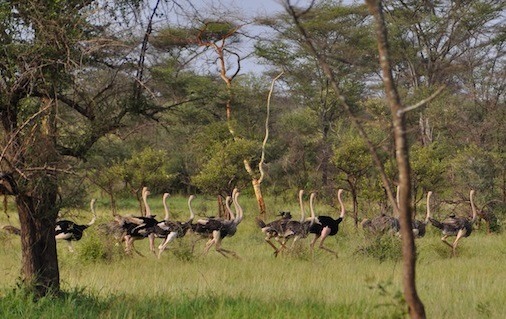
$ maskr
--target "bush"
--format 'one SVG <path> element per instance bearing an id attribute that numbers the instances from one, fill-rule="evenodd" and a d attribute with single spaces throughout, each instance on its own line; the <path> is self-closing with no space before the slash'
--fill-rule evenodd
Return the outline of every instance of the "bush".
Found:
<path id="1" fill-rule="evenodd" d="M 386 234 L 382 235 L 371 235 L 370 237 L 366 237 L 364 245 L 360 245 L 357 252 L 366 256 L 371 257 L 377 259 L 382 262 L 388 260 L 398 260 L 402 258 L 402 251 L 401 242 L 399 238 Z"/>

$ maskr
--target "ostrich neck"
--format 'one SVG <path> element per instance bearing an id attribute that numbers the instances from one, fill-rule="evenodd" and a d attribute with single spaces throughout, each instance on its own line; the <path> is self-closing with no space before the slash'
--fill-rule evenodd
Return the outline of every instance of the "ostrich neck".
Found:
<path id="1" fill-rule="evenodd" d="M 231 220 L 235 220 L 236 218 L 236 216 L 233 212 L 230 206 L 229 202 L 231 198 L 229 197 L 231 196 L 227 196 L 225 200 L 225 204 L 228 215 L 229 213 L 229 217 Z M 237 213 L 237 207 L 236 209 L 236 215 Z M 234 204 L 235 206 L 235 201 Z"/>
<path id="2" fill-rule="evenodd" d="M 191 203 L 193 199 L 193 196 L 190 196 L 189 200 L 188 198 L 188 205 L 190 213 L 190 219 L 193 219 L 195 216 L 194 212 L 192 208 Z"/>
<path id="3" fill-rule="evenodd" d="M 340 217 L 343 218 L 345 214 L 345 207 L 341 197 L 342 192 L 340 190 L 338 193 L 338 200 L 340 204 L 341 208 L 341 210 Z"/>
<path id="4" fill-rule="evenodd" d="M 243 210 L 238 201 L 238 198 L 240 193 L 236 190 L 234 190 L 232 198 L 234 206 L 236 210 L 236 215 L 237 215 L 235 220 L 238 225 L 242 220 L 243 218 Z"/>
<path id="5" fill-rule="evenodd" d="M 475 223 L 473 222 L 476 220 L 477 214 L 476 208 L 474 204 L 474 193 L 475 192 L 471 191 L 470 196 L 470 200 L 472 211 L 472 218 L 471 222 Z"/>
<path id="6" fill-rule="evenodd" d="M 149 217 L 151 216 L 151 211 L 149 206 L 147 200 L 148 193 L 146 189 L 143 189 L 142 196 L 146 211 L 146 216 Z"/>
<path id="7" fill-rule="evenodd" d="M 168 206 L 166 202 L 167 197 L 168 196 L 164 195 L 163 199 L 163 203 L 165 215 L 164 221 L 165 219 L 166 221 L 170 219 L 170 214 Z"/>
<path id="8" fill-rule="evenodd" d="M 299 203 L 301 214 L 301 222 L 302 224 L 305 220 L 305 211 L 303 201 L 303 191 L 299 191 Z M 311 218 L 313 221 L 314 217 L 314 213 L 312 205 L 312 201 L 314 196 L 314 194 L 313 192 L 310 196 L 310 206 Z"/>

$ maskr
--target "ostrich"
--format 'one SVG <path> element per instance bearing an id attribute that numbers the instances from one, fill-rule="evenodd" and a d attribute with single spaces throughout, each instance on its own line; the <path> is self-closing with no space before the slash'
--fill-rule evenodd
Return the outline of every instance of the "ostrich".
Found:
<path id="1" fill-rule="evenodd" d="M 191 207 L 191 202 L 194 198 L 194 195 L 190 195 L 188 201 L 188 205 L 190 209 L 190 218 L 186 222 L 174 221 L 170 221 L 169 209 L 167 205 L 166 200 L 169 195 L 168 193 L 164 193 L 163 198 L 163 203 L 164 207 L 165 215 L 164 221 L 158 223 L 155 227 L 154 233 L 156 237 L 160 238 L 164 238 L 164 240 L 158 247 L 158 259 L 166 248 L 169 243 L 175 238 L 181 238 L 185 236 L 190 228 L 191 230 L 192 222 L 195 216 Z"/>
<path id="2" fill-rule="evenodd" d="M 150 251 L 155 252 L 154 243 L 154 236 L 153 232 L 155 227 L 159 222 L 155 218 L 156 216 L 151 214 L 151 210 L 147 201 L 147 197 L 151 194 L 150 193 L 147 187 L 143 187 L 141 194 L 143 202 L 145 206 L 145 216 L 128 217 L 124 226 L 126 226 L 126 244 L 129 249 L 133 247 L 133 242 L 136 240 L 143 239 L 147 237 L 149 238 L 149 243 Z"/>
<path id="3" fill-rule="evenodd" d="M 315 217 L 313 205 L 313 201 L 316 193 L 311 193 L 310 199 L 310 203 L 311 217 L 315 219 L 313 225 L 309 228 L 309 232 L 315 234 L 314 238 L 310 244 L 311 250 L 313 251 L 315 243 L 320 239 L 319 248 L 334 254 L 337 259 L 338 256 L 336 252 L 324 246 L 324 241 L 328 236 L 332 236 L 336 235 L 339 229 L 339 225 L 343 220 L 345 213 L 345 208 L 341 196 L 343 189 L 338 189 L 338 199 L 341 209 L 340 216 L 336 219 L 329 216 L 319 216 Z"/>
<path id="4" fill-rule="evenodd" d="M 7 233 L 15 235 L 21 235 L 21 233 L 20 229 L 14 226 L 10 225 L 6 225 L 1 228 L 7 232 Z"/>
<path id="5" fill-rule="evenodd" d="M 148 205 L 146 208 L 146 216 L 123 216 L 116 214 L 114 216 L 116 222 L 118 223 L 119 227 L 123 229 L 123 239 L 125 242 L 125 251 L 128 255 L 132 250 L 132 249 L 136 251 L 139 255 L 143 256 L 140 252 L 136 250 L 133 244 L 135 240 L 143 239 L 149 236 L 153 232 L 154 228 L 159 222 L 153 217 L 156 217 L 152 215 Z M 149 192 L 145 186 L 142 191 L 142 195 L 144 203 L 147 204 L 147 197 L 149 194 Z M 152 240 L 150 237 L 150 249 L 154 252 L 154 242 L 152 243 L 154 236 Z"/>
<path id="6" fill-rule="evenodd" d="M 82 225 L 77 224 L 69 220 L 60 220 L 56 222 L 55 229 L 55 239 L 60 240 L 66 240 L 68 244 L 69 251 L 73 253 L 72 241 L 78 241 L 82 238 L 84 230 L 93 225 L 96 219 L 96 214 L 94 204 L 95 206 L 96 199 L 91 199 L 90 205 L 91 211 L 93 215 L 92 220 L 88 224 Z"/>
<path id="7" fill-rule="evenodd" d="M 285 212 L 280 213 L 281 218 L 268 223 L 266 223 L 261 219 L 257 216 L 256 221 L 257 225 L 261 228 L 261 231 L 267 236 L 263 239 L 274 249 L 274 254 L 276 257 L 279 251 L 277 247 L 272 243 L 271 238 L 275 238 L 276 241 L 280 242 L 279 239 L 280 239 L 279 235 L 282 231 L 284 226 L 292 217 L 290 213 L 286 214 Z"/>
<path id="8" fill-rule="evenodd" d="M 284 241 L 281 241 L 286 228 L 292 217 L 289 212 L 281 212 L 280 214 L 281 218 L 275 220 L 268 223 L 266 223 L 261 219 L 257 216 L 256 221 L 257 225 L 261 228 L 261 230 L 266 236 L 264 239 L 266 243 L 270 245 L 274 250 L 274 255 L 277 256 L 281 249 L 286 248 Z M 299 189 L 299 204 L 303 215 L 304 208 L 302 198 L 304 191 Z M 280 243 L 281 247 L 279 248 L 274 245 L 271 240 L 273 238 Z"/>
<path id="9" fill-rule="evenodd" d="M 374 234 L 380 234 L 389 233 L 398 234 L 400 229 L 400 224 L 398 219 L 394 217 L 386 215 L 387 214 L 383 213 L 377 216 L 370 220 L 365 218 L 361 223 L 362 228 Z"/>
<path id="10" fill-rule="evenodd" d="M 235 219 L 235 215 L 230 208 L 229 203 L 231 199 L 231 196 L 226 196 L 225 203 L 228 215 L 228 219 L 226 219 L 219 217 L 208 217 L 202 218 L 197 220 L 195 224 L 192 224 L 192 231 L 198 235 L 202 238 L 212 239 L 213 230 L 220 227 L 222 222 L 226 220 L 232 220 Z M 189 205 L 190 213 L 194 214 L 190 201 Z"/>
<path id="11" fill-rule="evenodd" d="M 156 227 L 159 223 L 153 218 L 157 217 L 151 214 L 151 210 L 147 200 L 147 198 L 150 194 L 150 192 L 147 187 L 143 187 L 142 192 L 142 198 L 145 208 L 146 218 L 148 218 L 147 222 L 149 226 L 147 224 L 144 230 L 147 234 L 148 240 L 149 238 L 149 243 L 150 251 L 151 251 L 156 254 L 155 249 L 155 236 L 156 236 L 154 232 Z M 140 240 L 141 237 L 136 238 Z M 153 222 L 157 222 L 154 224 L 153 226 Z"/>
<path id="12" fill-rule="evenodd" d="M 415 237 L 416 238 L 420 238 L 425 236 L 426 232 L 426 227 L 429 222 L 430 214 L 430 198 L 432 194 L 432 190 L 427 193 L 426 216 L 425 220 L 421 221 L 422 220 L 413 219 L 412 224 L 412 230 Z"/>
<path id="13" fill-rule="evenodd" d="M 238 198 L 240 194 L 238 190 L 234 188 L 231 198 L 236 210 L 234 219 L 226 220 L 215 218 L 210 218 L 198 221 L 196 229 L 198 233 L 209 234 L 210 238 L 206 244 L 204 250 L 204 254 L 206 254 L 214 244 L 215 250 L 225 257 L 231 255 L 236 258 L 239 258 L 237 254 L 233 251 L 222 248 L 221 243 L 224 238 L 233 236 L 236 232 L 239 225 L 243 218 L 243 211 L 238 201 Z M 233 213 L 232 210 L 227 207 L 228 212 L 232 217 Z M 226 203 L 230 202 L 227 198 Z"/>
<path id="14" fill-rule="evenodd" d="M 456 254 L 456 250 L 459 240 L 463 237 L 467 237 L 471 234 L 473 229 L 473 225 L 477 217 L 477 213 L 476 208 L 474 204 L 473 197 L 476 190 L 470 190 L 470 201 L 472 212 L 472 216 L 471 220 L 465 217 L 460 217 L 453 214 L 451 215 L 441 222 L 431 217 L 429 219 L 432 225 L 442 230 L 443 237 L 441 239 L 444 243 L 452 248 L 452 255 L 455 256 Z M 451 236 L 456 236 L 455 241 L 451 245 L 446 239 Z"/>
<path id="15" fill-rule="evenodd" d="M 400 224 L 398 218 L 391 216 L 386 215 L 385 213 L 381 213 L 380 215 L 375 217 L 370 220 L 365 218 L 361 223 L 363 229 L 377 235 L 381 235 L 387 233 L 387 232 L 393 234 L 399 235 L 400 228 Z M 397 207 L 399 202 L 399 187 L 397 187 L 396 196 L 396 201 Z"/>
<path id="16" fill-rule="evenodd" d="M 302 199 L 302 193 L 303 192 L 299 191 L 299 203 L 301 211 L 301 221 L 289 220 L 283 225 L 282 230 L 279 234 L 279 236 L 281 239 L 281 246 L 275 255 L 276 255 L 281 251 L 286 248 L 286 244 L 289 239 L 294 238 L 290 248 L 293 248 L 295 244 L 299 239 L 306 238 L 309 233 L 310 228 L 312 227 L 315 222 L 315 218 L 305 218 L 305 212 Z"/>

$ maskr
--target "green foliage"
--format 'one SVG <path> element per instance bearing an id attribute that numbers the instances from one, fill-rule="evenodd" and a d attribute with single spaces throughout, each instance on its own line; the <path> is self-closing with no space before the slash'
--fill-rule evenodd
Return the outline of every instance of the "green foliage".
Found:
<path id="1" fill-rule="evenodd" d="M 385 281 L 374 282 L 374 278 L 367 278 L 366 281 L 369 285 L 368 287 L 374 293 L 378 294 L 386 300 L 376 307 L 383 307 L 392 309 L 388 317 L 393 319 L 395 318 L 400 319 L 405 318 L 408 314 L 407 308 L 407 304 L 405 300 L 402 292 L 400 289 L 396 288 L 391 278 Z"/>
<path id="2" fill-rule="evenodd" d="M 421 192 L 420 196 L 422 196 L 429 190 L 435 191 L 442 190 L 448 186 L 445 176 L 449 164 L 447 160 L 449 155 L 447 150 L 438 143 L 432 143 L 427 146 L 422 146 L 414 145 L 410 150 L 410 162 L 412 173 L 413 192 Z"/>
<path id="3" fill-rule="evenodd" d="M 497 167 L 492 154 L 478 147 L 477 145 L 472 144 L 456 153 L 451 160 L 449 168 L 450 169 L 449 176 L 454 188 L 460 186 L 461 190 L 466 193 L 468 188 L 473 188 L 478 191 L 494 189 L 494 181 L 497 175 L 498 168 Z"/>
<path id="4" fill-rule="evenodd" d="M 288 112 L 282 115 L 277 122 L 277 131 L 279 132 L 276 136 L 270 143 L 272 147 L 269 154 L 277 154 L 268 158 L 269 164 L 268 168 L 269 174 L 267 181 L 273 188 L 272 191 L 277 194 L 280 190 L 293 189 L 297 189 L 301 187 L 316 187 L 318 179 L 318 171 L 311 169 L 317 163 L 318 157 L 318 143 L 320 139 L 317 120 L 314 111 L 308 108 L 299 108 L 291 112 Z"/>
<path id="5" fill-rule="evenodd" d="M 358 248 L 357 252 L 364 255 L 378 260 L 382 262 L 393 260 L 402 260 L 402 252 L 401 243 L 400 239 L 396 237 L 389 234 L 384 235 L 380 235 L 367 237 L 363 245 Z"/>
<path id="6" fill-rule="evenodd" d="M 112 261 L 116 251 L 115 246 L 116 242 L 97 233 L 94 228 L 86 229 L 86 234 L 80 242 L 79 248 L 76 253 L 79 260 L 90 262 Z"/>
<path id="7" fill-rule="evenodd" d="M 243 165 L 243 160 L 246 159 L 252 160 L 260 154 L 257 142 L 240 139 L 242 140 L 224 142 L 224 143 L 217 142 L 208 150 L 208 154 L 200 172 L 192 178 L 193 183 L 203 191 L 209 194 L 220 194 L 230 189 L 231 185 L 236 185 L 238 181 L 247 179 L 247 174 Z"/>
<path id="8" fill-rule="evenodd" d="M 165 151 L 152 149 L 150 146 L 138 152 L 133 153 L 132 158 L 128 159 L 123 163 L 121 165 L 118 170 L 123 180 L 137 189 L 139 189 L 148 184 L 152 190 L 163 189 L 164 185 L 171 182 L 175 177 L 174 173 L 170 172 L 166 159 L 168 155 Z"/>
<path id="9" fill-rule="evenodd" d="M 334 147 L 332 161 L 334 165 L 348 177 L 353 179 L 357 179 L 363 176 L 371 168 L 372 158 L 364 139 L 357 135 L 348 134 L 345 138 L 341 139 L 339 144 Z"/>

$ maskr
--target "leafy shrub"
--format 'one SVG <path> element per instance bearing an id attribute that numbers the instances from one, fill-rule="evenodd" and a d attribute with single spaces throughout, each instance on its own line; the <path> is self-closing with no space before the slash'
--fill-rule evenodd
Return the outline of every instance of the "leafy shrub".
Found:
<path id="1" fill-rule="evenodd" d="M 402 252 L 401 241 L 396 237 L 386 234 L 384 235 L 373 236 L 365 238 L 365 244 L 358 247 L 358 253 L 377 259 L 382 262 L 388 260 L 398 260 L 402 258 Z"/>

